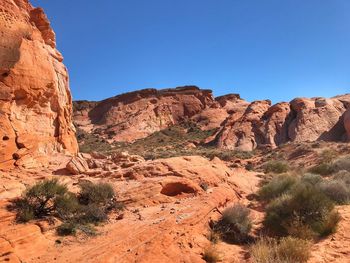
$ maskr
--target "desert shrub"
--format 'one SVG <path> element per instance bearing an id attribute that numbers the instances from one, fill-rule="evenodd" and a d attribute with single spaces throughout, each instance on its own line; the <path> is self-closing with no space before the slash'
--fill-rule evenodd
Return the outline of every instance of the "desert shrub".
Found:
<path id="1" fill-rule="evenodd" d="M 214 244 L 218 243 L 220 239 L 220 233 L 213 231 L 215 230 L 210 229 L 209 233 L 206 236 L 209 241 Z"/>
<path id="2" fill-rule="evenodd" d="M 350 200 L 350 188 L 341 180 L 329 179 L 331 180 L 325 180 L 320 184 L 320 188 L 322 192 L 332 200 L 337 203 L 340 204 L 345 204 L 349 202 Z"/>
<path id="3" fill-rule="evenodd" d="M 332 174 L 334 172 L 334 168 L 332 164 L 326 163 L 323 163 L 319 164 L 310 168 L 309 171 L 311 173 L 322 175 L 324 176 Z"/>
<path id="4" fill-rule="evenodd" d="M 25 191 L 22 197 L 14 201 L 14 204 L 17 211 L 17 218 L 19 221 L 26 222 L 35 218 L 42 218 L 46 216 L 52 215 L 55 211 L 56 200 L 62 197 L 67 194 L 68 191 L 66 186 L 59 183 L 58 179 L 52 179 L 50 180 L 45 180 L 36 184 Z"/>
<path id="5" fill-rule="evenodd" d="M 60 218 L 64 220 L 67 220 L 76 217 L 76 216 L 80 211 L 80 205 L 76 196 L 72 193 L 68 193 L 64 195 L 57 197 L 55 201 L 55 205 L 56 215 Z"/>
<path id="6" fill-rule="evenodd" d="M 111 185 L 104 183 L 84 183 L 80 185 L 81 189 L 79 194 L 77 195 L 68 191 L 67 187 L 59 182 L 57 179 L 45 180 L 36 184 L 25 191 L 22 198 L 16 199 L 13 203 L 13 208 L 17 210 L 17 220 L 21 222 L 27 222 L 31 220 L 48 216 L 54 216 L 60 218 L 64 223 L 56 229 L 59 235 L 66 235 L 75 234 L 77 229 L 83 232 L 92 233 L 96 231 L 88 225 L 106 221 L 108 217 L 108 213 L 112 210 L 117 209 L 123 209 L 123 205 L 117 202 L 115 193 Z"/>
<path id="7" fill-rule="evenodd" d="M 92 204 L 88 205 L 82 206 L 79 217 L 77 219 L 78 222 L 84 224 L 91 223 L 95 224 L 106 221 L 108 217 L 108 212 L 105 207 L 97 205 L 98 204 Z"/>
<path id="8" fill-rule="evenodd" d="M 339 222 L 341 218 L 340 219 L 340 214 L 336 211 L 334 210 L 329 213 L 330 214 L 325 214 L 323 220 L 319 220 L 321 221 L 315 223 L 313 227 L 319 235 L 320 237 L 324 237 L 329 235 L 335 233 Z"/>
<path id="9" fill-rule="evenodd" d="M 82 204 L 87 205 L 91 204 L 104 205 L 111 205 L 115 197 L 115 193 L 112 186 L 110 184 L 106 183 L 100 183 L 94 184 L 90 182 L 84 182 L 79 185 L 81 189 L 79 195 L 79 202 Z"/>
<path id="10" fill-rule="evenodd" d="M 18 222 L 25 223 L 35 219 L 35 216 L 33 208 L 31 207 L 30 206 L 26 199 L 16 199 L 14 203 L 15 208 L 17 211 L 16 219 Z"/>
<path id="11" fill-rule="evenodd" d="M 340 171 L 345 170 L 349 172 L 350 172 L 350 157 L 343 157 L 343 158 L 336 160 L 333 164 L 333 168 L 335 172 L 336 172 Z"/>
<path id="12" fill-rule="evenodd" d="M 323 163 L 330 163 L 336 158 L 338 154 L 335 150 L 331 149 L 326 149 L 322 151 L 320 155 L 321 159 Z"/>
<path id="13" fill-rule="evenodd" d="M 215 263 L 221 260 L 221 256 L 216 247 L 212 245 L 212 246 L 207 247 L 204 251 L 202 258 L 208 263 Z"/>
<path id="14" fill-rule="evenodd" d="M 270 161 L 266 163 L 263 167 L 265 173 L 278 173 L 278 174 L 287 172 L 289 170 L 289 166 L 286 162 L 282 161 L 273 160 L 275 161 Z"/>
<path id="15" fill-rule="evenodd" d="M 62 236 L 75 235 L 76 233 L 77 227 L 76 223 L 71 222 L 68 222 L 64 223 L 59 226 L 58 226 L 56 230 L 58 235 Z"/>
<path id="16" fill-rule="evenodd" d="M 288 260 L 291 262 L 307 262 L 311 254 L 310 251 L 311 246 L 309 242 L 304 240 L 302 240 L 295 238 L 290 237 L 286 237 L 281 239 L 278 246 L 276 251 L 278 256 L 278 258 L 280 258 L 282 262 L 287 262 Z"/>
<path id="17" fill-rule="evenodd" d="M 293 263 L 297 262 L 300 263 L 307 262 L 311 254 L 310 251 L 311 246 L 309 242 L 301 239 L 291 237 L 287 237 L 277 241 L 276 239 L 268 238 L 261 238 L 258 242 L 251 246 L 250 251 L 254 263 Z"/>
<path id="18" fill-rule="evenodd" d="M 323 180 L 322 176 L 318 174 L 306 173 L 308 174 L 306 174 L 301 177 L 301 181 L 304 183 L 308 183 L 312 185 L 316 185 L 322 182 Z"/>
<path id="19" fill-rule="evenodd" d="M 249 216 L 250 214 L 250 210 L 244 206 L 240 204 L 236 204 L 232 206 L 225 209 L 220 220 L 215 224 L 213 230 L 218 233 L 220 233 L 221 237 L 226 241 L 236 243 L 241 243 L 246 242 L 249 238 L 249 234 L 252 227 L 252 222 Z"/>
<path id="20" fill-rule="evenodd" d="M 263 200 L 270 200 L 279 196 L 288 191 L 297 181 L 297 180 L 294 176 L 288 175 L 280 175 L 274 177 L 266 184 L 262 186 L 258 192 L 259 197 Z"/>
<path id="21" fill-rule="evenodd" d="M 295 220 L 299 220 L 302 224 L 307 226 L 318 235 L 322 235 L 322 232 L 319 226 L 325 223 L 328 216 L 332 213 L 334 206 L 330 199 L 315 186 L 308 184 L 298 183 L 290 190 L 288 194 L 283 195 L 271 202 L 266 209 L 266 214 L 263 222 L 266 229 L 280 235 L 288 235 L 288 228 Z"/>
<path id="22" fill-rule="evenodd" d="M 343 181 L 346 185 L 350 185 L 350 172 L 343 170 L 338 172 L 333 175 L 333 179 L 338 180 L 339 180 Z"/>
<path id="23" fill-rule="evenodd" d="M 317 235 L 311 228 L 311 227 L 303 223 L 301 219 L 297 217 L 295 217 L 291 222 L 285 225 L 288 235 L 292 236 L 290 237 L 298 238 L 304 240 L 314 240 L 317 236 Z"/>

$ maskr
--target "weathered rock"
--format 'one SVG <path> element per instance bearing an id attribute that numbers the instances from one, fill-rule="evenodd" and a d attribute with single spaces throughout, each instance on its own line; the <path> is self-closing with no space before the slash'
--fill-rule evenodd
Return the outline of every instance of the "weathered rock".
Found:
<path id="1" fill-rule="evenodd" d="M 240 112 L 232 114 L 227 120 L 221 131 L 216 138 L 219 147 L 230 149 L 237 149 L 249 151 L 259 146 L 264 146 L 275 147 L 287 142 L 301 142 L 322 140 L 325 141 L 342 141 L 344 137 L 346 126 L 346 115 L 344 115 L 345 127 L 344 129 L 343 115 L 346 110 L 347 105 L 346 101 L 348 97 L 344 96 L 340 96 L 332 99 L 316 98 L 311 99 L 301 98 L 295 99 L 289 103 L 279 103 L 270 107 L 268 101 L 257 101 L 252 103 L 243 114 Z"/>
<path id="2" fill-rule="evenodd" d="M 76 125 L 80 128 L 89 132 L 93 131 L 115 141 L 133 141 L 140 138 L 143 138 L 153 133 L 192 117 L 214 103 L 214 99 L 210 90 L 201 90 L 193 86 L 162 90 L 148 89 L 123 94 L 97 103 L 79 102 L 75 102 L 75 107 L 77 110 L 74 115 Z"/>
<path id="3" fill-rule="evenodd" d="M 64 152 L 73 154 L 77 153 L 77 145 L 71 119 L 72 102 L 68 82 L 68 76 L 66 68 L 62 63 L 63 57 L 55 48 L 55 35 L 45 14 L 42 9 L 32 7 L 27 0 L 2 0 L 0 4 L 0 115 L 0 166 L 15 164 L 20 165 L 36 166 L 45 163 L 45 157 L 56 152 Z M 23 156 L 31 156 L 26 160 L 22 159 Z"/>
<path id="4" fill-rule="evenodd" d="M 82 174 L 88 172 L 89 170 L 89 166 L 87 162 L 83 157 L 79 156 L 75 157 L 74 157 L 67 163 L 66 168 L 71 174 L 76 175 Z"/>
<path id="5" fill-rule="evenodd" d="M 232 149 L 237 149 L 245 151 L 250 151 L 257 147 L 258 144 L 264 143 L 264 135 L 260 129 L 263 125 L 262 117 L 269 108 L 272 102 L 268 101 L 255 101 L 249 105 L 245 112 L 235 112 L 231 114 L 224 126 L 223 129 L 219 135 L 218 144 L 219 148 Z"/>
<path id="6" fill-rule="evenodd" d="M 299 98 L 294 100 L 290 103 L 292 112 L 294 113 L 293 119 L 289 125 L 289 137 L 291 141 L 299 142 L 320 140 L 329 141 L 340 141 L 344 133 L 344 126 L 341 118 L 346 109 L 343 103 L 337 99 L 314 98 L 314 99 Z"/>

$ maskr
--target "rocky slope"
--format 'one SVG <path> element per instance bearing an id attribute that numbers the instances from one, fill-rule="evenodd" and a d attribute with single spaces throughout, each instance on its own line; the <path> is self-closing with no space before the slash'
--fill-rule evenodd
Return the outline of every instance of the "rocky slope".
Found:
<path id="1" fill-rule="evenodd" d="M 80 129 L 94 133 L 111 141 L 122 141 L 131 142 L 137 139 L 143 138 L 155 132 L 185 121 L 195 122 L 203 130 L 218 129 L 217 135 L 212 138 L 208 138 L 207 142 L 214 144 L 223 149 L 236 149 L 249 151 L 261 146 L 275 147 L 287 142 L 301 142 L 322 140 L 327 141 L 345 141 L 349 135 L 349 111 L 345 113 L 350 107 L 350 95 L 344 95 L 328 99 L 324 98 L 297 98 L 288 103 L 284 102 L 271 105 L 270 100 L 248 102 L 233 94 L 214 98 L 210 90 L 201 90 L 196 87 L 182 87 L 177 89 L 159 90 L 143 90 L 121 95 L 99 102 L 93 102 L 79 101 L 75 102 L 74 121 Z"/>
<path id="2" fill-rule="evenodd" d="M 112 183 L 118 194 L 118 198 L 127 205 L 122 217 L 112 216 L 107 224 L 99 227 L 99 234 L 95 237 L 80 236 L 63 238 L 57 236 L 54 229 L 55 225 L 41 220 L 26 224 L 14 224 L 14 213 L 7 211 L 6 206 L 9 202 L 0 199 L 0 261 L 23 262 L 165 262 L 204 262 L 201 255 L 206 246 L 210 244 L 205 235 L 209 232 L 208 222 L 211 218 L 215 219 L 220 216 L 219 212 L 227 205 L 238 201 L 244 202 L 246 196 L 254 191 L 259 181 L 254 172 L 248 172 L 242 169 L 231 170 L 221 161 L 217 158 L 211 161 L 201 157 L 180 157 L 151 161 L 140 161 L 135 162 L 131 156 L 124 155 L 110 159 L 121 167 L 114 167 L 113 172 L 103 173 L 94 167 L 74 177 L 64 173 L 59 178 L 73 190 L 79 181 L 84 180 L 96 181 L 101 180 Z M 33 181 L 52 176 L 46 172 L 40 172 L 40 176 L 26 173 L 13 171 L 6 176 L 8 185 L 12 180 L 17 182 L 20 177 L 21 183 L 12 186 L 20 192 L 26 184 L 33 184 Z M 230 253 L 236 251 L 235 258 L 244 261 L 243 249 L 233 244 L 229 249 Z M 15 193 L 11 189 L 3 191 L 3 197 Z M 98 159 L 103 163 L 107 159 Z M 99 160 L 93 158 L 89 160 Z"/>
<path id="3" fill-rule="evenodd" d="M 75 130 L 71 122 L 72 114 L 72 108 L 71 95 L 68 82 L 68 73 L 62 62 L 63 58 L 56 48 L 55 35 L 46 16 L 41 8 L 33 8 L 27 0 L 1 0 L 0 5 L 0 167 L 15 165 L 27 167 L 34 167 L 47 163 L 47 155 L 58 152 L 63 152 L 73 154 L 77 153 L 77 143 L 75 137 Z"/>

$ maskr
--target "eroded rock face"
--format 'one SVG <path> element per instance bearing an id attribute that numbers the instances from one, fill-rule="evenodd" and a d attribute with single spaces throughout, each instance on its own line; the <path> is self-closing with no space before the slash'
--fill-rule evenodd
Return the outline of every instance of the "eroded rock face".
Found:
<path id="1" fill-rule="evenodd" d="M 75 137 L 75 131 L 71 120 L 72 101 L 68 81 L 68 72 L 62 63 L 63 57 L 55 48 L 55 35 L 45 14 L 42 9 L 32 7 L 27 0 L 1 0 L 0 5 L 0 142 L 0 166 L 10 165 L 14 164 L 26 167 L 36 166 L 47 162 L 47 157 L 51 153 L 62 152 L 73 154 L 77 153 L 77 143 Z"/>
<path id="2" fill-rule="evenodd" d="M 290 104 L 293 112 L 295 116 L 289 126 L 289 134 L 290 140 L 298 142 L 322 140 L 327 141 L 340 141 L 344 133 L 344 127 L 341 118 L 346 109 L 343 103 L 336 99 L 327 99 L 321 98 L 309 99 L 302 98 L 293 100 Z"/>
<path id="3" fill-rule="evenodd" d="M 306 99 L 308 98 L 299 98 L 295 99 L 289 103 L 283 102 L 271 106 L 268 101 L 257 101 L 250 104 L 244 113 L 232 114 L 227 120 L 221 131 L 216 138 L 219 147 L 229 149 L 237 149 L 249 151 L 259 146 L 265 146 L 274 147 L 287 142 L 301 142 L 322 140 L 325 141 L 342 141 L 345 136 L 345 130 L 347 126 L 346 115 L 344 116 L 345 124 L 344 126 L 343 116 L 348 106 L 345 96 L 330 99 L 320 98 Z"/>
<path id="4" fill-rule="evenodd" d="M 218 145 L 220 148 L 231 149 L 237 149 L 245 151 L 249 151 L 255 148 L 258 144 L 263 143 L 263 139 L 264 135 L 260 129 L 263 125 L 262 117 L 269 108 L 272 102 L 268 101 L 256 101 L 251 103 L 244 112 L 236 112 L 232 114 L 228 119 L 221 133 L 219 134 Z"/>
<path id="5" fill-rule="evenodd" d="M 114 141 L 133 141 L 140 138 L 143 138 L 153 133 L 190 118 L 207 108 L 214 103 L 214 99 L 210 90 L 201 90 L 196 87 L 189 86 L 187 87 L 181 87 L 174 89 L 161 90 L 147 89 L 120 95 L 97 103 L 81 102 L 75 102 L 75 107 L 77 110 L 74 115 L 75 122 L 78 127 L 86 131 L 90 132 L 94 130 Z"/>

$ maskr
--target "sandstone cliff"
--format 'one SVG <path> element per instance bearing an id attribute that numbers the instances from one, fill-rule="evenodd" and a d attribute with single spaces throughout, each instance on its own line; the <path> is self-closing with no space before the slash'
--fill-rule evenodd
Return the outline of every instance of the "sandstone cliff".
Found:
<path id="1" fill-rule="evenodd" d="M 289 102 L 283 102 L 272 105 L 269 100 L 257 101 L 250 103 L 242 99 L 236 94 L 231 94 L 215 98 L 210 90 L 201 90 L 196 87 L 182 87 L 180 88 L 157 91 L 153 89 L 144 90 L 128 93 L 99 102 L 93 102 L 81 101 L 75 102 L 74 120 L 78 127 L 88 132 L 92 132 L 112 141 L 122 141 L 131 142 L 137 139 L 143 138 L 155 132 L 185 121 L 195 122 L 203 130 L 218 129 L 217 135 L 205 141 L 216 145 L 220 148 L 227 149 L 236 149 L 249 151 L 261 146 L 274 147 L 287 142 L 300 142 L 321 140 L 326 141 L 345 141 L 349 135 L 349 112 L 345 113 L 350 104 L 350 95 L 344 95 L 328 99 L 324 98 L 297 98 Z"/>
<path id="2" fill-rule="evenodd" d="M 88 132 L 94 130 L 101 134 L 115 141 L 132 141 L 136 139 L 143 138 L 153 133 L 190 118 L 201 112 L 215 102 L 210 90 L 201 90 L 196 87 L 181 87 L 174 89 L 159 90 L 151 89 L 147 89 L 123 94 L 97 103 L 79 102 L 75 102 L 75 109 L 74 118 L 76 126 Z"/>
<path id="3" fill-rule="evenodd" d="M 0 167 L 14 164 L 27 167 L 37 166 L 46 162 L 46 156 L 52 153 L 61 152 L 73 154 L 77 153 L 77 145 L 75 137 L 75 131 L 71 121 L 72 113 L 72 107 L 71 96 L 68 81 L 68 73 L 62 62 L 63 56 L 56 50 L 55 35 L 46 16 L 41 8 L 33 8 L 27 0 L 1 0 L 0 5 Z"/>

